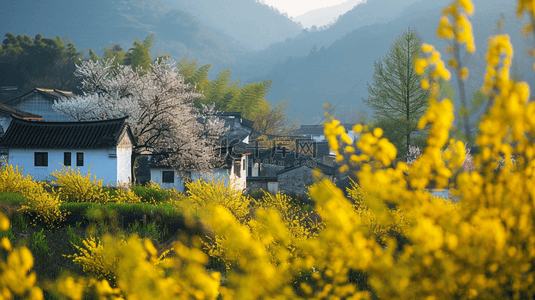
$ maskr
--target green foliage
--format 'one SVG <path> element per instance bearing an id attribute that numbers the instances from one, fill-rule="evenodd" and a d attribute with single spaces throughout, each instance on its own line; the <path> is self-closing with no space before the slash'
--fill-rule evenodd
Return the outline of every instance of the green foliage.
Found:
<path id="1" fill-rule="evenodd" d="M 265 99 L 268 92 L 271 87 L 272 82 L 268 80 L 262 82 L 250 83 L 240 87 L 240 80 L 232 83 L 231 76 L 231 70 L 227 69 L 219 73 L 215 80 L 208 81 L 208 73 L 211 66 L 208 64 L 202 66 L 198 66 L 196 61 L 191 62 L 186 59 L 179 61 L 178 67 L 181 74 L 185 76 L 185 82 L 197 86 L 197 90 L 203 92 L 204 98 L 199 98 L 195 100 L 195 106 L 200 107 L 202 103 L 203 105 L 215 104 L 216 108 L 222 111 L 233 112 L 241 112 L 243 117 L 253 119 L 255 115 L 269 107 L 269 103 Z"/>
<path id="2" fill-rule="evenodd" d="M 6 231 L 0 231 L 0 239 L 6 237 L 10 242 L 14 241 L 15 237 L 12 226 L 9 226 L 9 229 Z"/>
<path id="3" fill-rule="evenodd" d="M 135 71 L 139 67 L 143 68 L 143 70 L 150 70 L 150 66 L 152 59 L 150 53 L 154 40 L 154 34 L 151 34 L 142 42 L 136 39 L 133 44 L 133 47 L 131 48 L 125 53 L 123 63 L 126 65 L 130 65 Z"/>
<path id="4" fill-rule="evenodd" d="M 391 45 L 385 57 L 374 64 L 375 68 L 372 85 L 368 84 L 369 97 L 363 100 L 365 104 L 372 108 L 376 120 L 387 119 L 398 126 L 389 126 L 396 131 L 398 136 L 402 136 L 405 141 L 405 149 L 407 149 L 412 140 L 411 136 L 419 131 L 417 127 L 417 123 L 419 119 L 424 113 L 427 106 L 427 102 L 428 92 L 421 87 L 422 76 L 418 75 L 414 68 L 414 60 L 419 56 L 420 50 L 420 42 L 416 35 L 416 33 L 409 28 Z"/>
<path id="5" fill-rule="evenodd" d="M 140 199 L 141 202 L 151 203 L 152 204 L 156 204 L 164 202 L 168 200 L 170 196 L 169 191 L 161 188 L 159 185 L 153 182 L 149 182 L 148 184 L 144 185 L 140 185 L 132 186 L 131 189 Z"/>
<path id="6" fill-rule="evenodd" d="M 32 89 L 36 86 L 41 87 L 51 87 L 62 90 L 77 91 L 80 84 L 79 79 L 74 75 L 75 65 L 83 56 L 84 52 L 78 52 L 76 48 L 72 42 L 65 43 L 59 36 L 52 38 L 43 38 L 40 33 L 33 38 L 20 35 L 16 36 L 11 33 L 6 33 L 0 49 L 0 68 L 2 71 L 2 84 L 7 85 L 17 85 L 20 92 L 26 92 Z M 0 96 L 7 99 L 0 99 L 5 101 L 20 94 L 14 95 L 6 94 Z"/>
<path id="7" fill-rule="evenodd" d="M 160 234 L 158 231 L 157 225 L 154 223 L 148 223 L 142 224 L 136 220 L 130 227 L 128 230 L 131 234 L 137 234 L 139 237 L 144 238 L 148 238 L 152 240 L 152 241 L 156 241 L 160 238 Z"/>
<path id="8" fill-rule="evenodd" d="M 123 64 L 123 60 L 125 59 L 125 52 L 123 48 L 118 44 L 115 44 L 104 48 L 104 52 L 103 59 L 113 59 L 114 61 L 114 65 L 116 66 L 122 64 Z"/>
<path id="9" fill-rule="evenodd" d="M 100 56 L 99 58 L 98 56 L 90 47 L 89 52 L 90 59 L 94 62 L 95 62 L 99 60 L 100 60 Z"/>
<path id="10" fill-rule="evenodd" d="M 27 201 L 27 200 L 23 195 L 15 193 L 0 193 L 0 201 L 2 202 L 6 202 L 12 205 L 21 205 L 28 202 Z"/>
<path id="11" fill-rule="evenodd" d="M 25 231 L 28 227 L 29 223 L 27 219 L 27 216 L 21 212 L 22 213 L 17 213 L 12 216 L 12 223 L 18 230 Z"/>
<path id="12" fill-rule="evenodd" d="M 44 233 L 44 229 L 41 229 L 41 231 L 36 231 L 32 233 L 32 242 L 31 247 L 33 251 L 42 254 L 40 255 L 45 255 L 50 256 L 51 254 L 51 249 L 48 244 L 48 242 Z"/>
<path id="13" fill-rule="evenodd" d="M 75 232 L 80 229 L 80 223 L 77 223 L 75 228 L 74 226 L 74 228 L 69 225 L 67 228 L 67 236 L 70 244 L 74 246 L 81 247 L 83 246 L 83 242 L 82 244 L 83 238 Z"/>

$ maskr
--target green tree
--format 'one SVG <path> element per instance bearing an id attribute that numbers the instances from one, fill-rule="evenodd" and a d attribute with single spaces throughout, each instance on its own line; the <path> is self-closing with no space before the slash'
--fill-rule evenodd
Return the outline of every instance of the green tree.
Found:
<path id="1" fill-rule="evenodd" d="M 54 38 L 45 38 L 41 34 L 37 34 L 34 38 L 24 35 L 16 35 L 7 32 L 0 48 L 0 85 L 14 85 L 18 86 L 17 95 L 24 93 L 32 89 L 36 86 L 50 88 L 55 88 L 65 90 L 77 91 L 80 82 L 74 75 L 75 65 L 84 54 L 84 51 L 79 52 L 67 36 L 65 40 L 58 36 Z M 0 93 L 0 100 L 4 101 L 17 96 L 7 92 L 5 93 Z"/>
<path id="2" fill-rule="evenodd" d="M 374 63 L 375 71 L 373 75 L 373 83 L 367 87 L 368 91 L 370 95 L 367 99 L 363 99 L 364 103 L 372 108 L 376 120 L 387 119 L 397 124 L 391 128 L 396 131 L 398 135 L 402 136 L 405 142 L 402 150 L 406 151 L 411 141 L 411 137 L 417 136 L 418 131 L 417 124 L 419 119 L 423 114 L 427 106 L 427 102 L 428 92 L 421 87 L 421 76 L 416 73 L 414 67 L 414 60 L 419 54 L 421 44 L 414 31 L 409 28 L 391 45 L 385 57 L 381 60 Z"/>
<path id="3" fill-rule="evenodd" d="M 243 117 L 253 120 L 258 113 L 264 113 L 266 109 L 270 110 L 270 104 L 265 99 L 273 81 L 268 80 L 260 82 L 250 83 L 240 87 L 240 80 L 233 82 L 231 79 L 231 70 L 227 69 L 220 72 L 214 80 L 209 81 L 208 76 L 211 67 L 210 63 L 199 67 L 196 61 L 191 62 L 186 59 L 179 61 L 178 66 L 181 74 L 185 76 L 185 83 L 189 83 L 196 87 L 196 90 L 203 93 L 204 97 L 195 100 L 195 104 L 198 108 L 203 104 L 214 104 L 218 110 L 230 112 L 241 112 Z"/>
<path id="4" fill-rule="evenodd" d="M 283 135 L 288 134 L 295 129 L 296 125 L 286 118 L 286 110 L 289 104 L 288 100 L 282 100 L 275 104 L 270 103 L 270 105 L 264 108 L 257 112 L 252 120 L 254 123 L 253 128 L 258 131 L 265 134 L 276 135 Z"/>
<path id="5" fill-rule="evenodd" d="M 123 61 L 124 65 L 130 65 L 134 69 L 141 67 L 146 70 L 149 70 L 152 60 L 150 53 L 152 47 L 154 42 L 154 34 L 151 34 L 142 42 L 136 39 L 134 42 L 133 47 L 128 50 L 129 51 L 125 53 L 125 57 Z"/>
<path id="6" fill-rule="evenodd" d="M 113 63 L 116 68 L 119 64 L 123 64 L 123 60 L 125 59 L 125 52 L 123 48 L 118 44 L 114 44 L 112 45 L 104 48 L 104 53 L 103 58 L 106 59 L 113 59 Z"/>

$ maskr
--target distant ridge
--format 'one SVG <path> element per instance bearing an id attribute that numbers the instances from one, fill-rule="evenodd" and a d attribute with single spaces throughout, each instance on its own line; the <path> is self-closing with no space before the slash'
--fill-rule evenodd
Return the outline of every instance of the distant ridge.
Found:
<path id="1" fill-rule="evenodd" d="M 344 14 L 348 11 L 352 9 L 361 2 L 366 0 L 348 0 L 345 2 L 340 4 L 318 9 L 312 10 L 303 14 L 293 18 L 294 21 L 300 23 L 305 28 L 310 28 L 313 26 L 320 27 L 328 25 L 335 22 L 339 16 Z"/>

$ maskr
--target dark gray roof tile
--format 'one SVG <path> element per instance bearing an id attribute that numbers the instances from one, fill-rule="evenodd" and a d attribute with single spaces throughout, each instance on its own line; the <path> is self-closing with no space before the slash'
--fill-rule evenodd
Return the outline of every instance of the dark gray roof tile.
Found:
<path id="1" fill-rule="evenodd" d="M 122 134 L 126 130 L 131 137 L 131 133 L 126 123 L 126 117 L 123 118 L 99 121 L 65 122 L 53 122 L 31 121 L 24 120 L 17 118 L 13 119 L 1 142 L 1 146 L 12 148 L 32 148 L 55 149 L 98 149 L 112 147 L 117 145 Z"/>

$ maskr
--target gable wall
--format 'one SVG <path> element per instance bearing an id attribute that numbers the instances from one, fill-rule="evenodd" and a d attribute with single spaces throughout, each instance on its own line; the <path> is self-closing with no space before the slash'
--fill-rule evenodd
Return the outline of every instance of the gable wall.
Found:
<path id="1" fill-rule="evenodd" d="M 9 149 L 8 163 L 23 169 L 22 172 L 25 175 L 31 175 L 36 181 L 51 181 L 54 179 L 50 174 L 57 170 L 62 170 L 64 159 L 64 152 L 71 152 L 72 168 L 78 168 L 82 174 L 86 174 L 90 170 L 91 176 L 96 175 L 97 180 L 103 179 L 103 185 L 117 185 L 117 158 L 109 158 L 109 152 L 107 149 L 97 150 L 63 149 Z M 34 166 L 34 152 L 48 152 L 48 167 Z M 80 167 L 76 167 L 76 152 L 84 152 L 84 166 Z"/>
<path id="2" fill-rule="evenodd" d="M 54 104 L 54 100 L 48 97 L 42 95 L 35 91 L 25 96 L 13 103 L 9 104 L 10 107 L 21 110 L 27 112 L 42 116 L 44 121 L 69 121 L 68 116 L 64 116 L 57 112 L 52 109 L 52 105 Z"/>
<path id="3" fill-rule="evenodd" d="M 128 135 L 124 130 L 121 140 L 118 145 L 116 150 L 117 158 L 116 157 L 117 163 L 117 185 L 128 186 L 132 182 L 131 178 L 131 174 L 132 166 L 131 168 L 132 158 L 132 143 Z"/>

